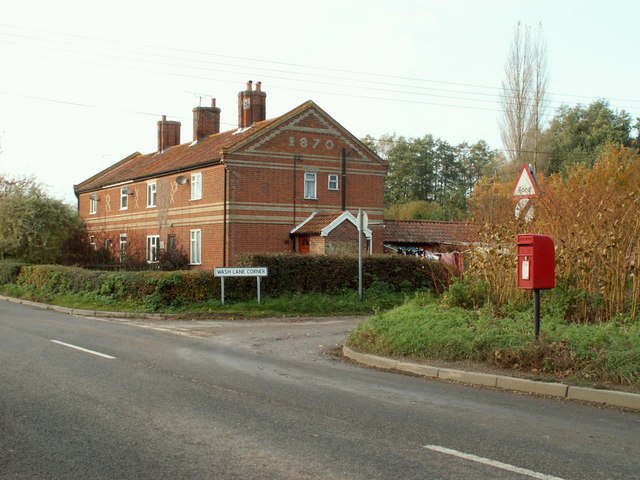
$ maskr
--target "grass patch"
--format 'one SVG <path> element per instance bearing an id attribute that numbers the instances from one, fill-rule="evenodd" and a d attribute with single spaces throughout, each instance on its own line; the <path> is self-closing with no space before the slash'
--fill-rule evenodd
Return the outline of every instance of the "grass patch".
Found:
<path id="1" fill-rule="evenodd" d="M 363 301 L 359 300 L 357 292 L 345 291 L 339 294 L 322 294 L 318 293 L 302 294 L 286 294 L 276 298 L 266 297 L 260 305 L 257 301 L 227 302 L 224 306 L 216 299 L 200 302 L 178 302 L 167 307 L 158 307 L 152 294 L 140 302 L 117 300 L 111 296 L 93 292 L 89 293 L 81 293 L 45 294 L 40 291 L 12 284 L 0 285 L 0 294 L 13 297 L 42 302 L 65 307 L 90 310 L 153 313 L 166 313 L 180 315 L 192 315 L 196 317 L 228 316 L 242 318 L 315 316 L 368 315 L 387 310 L 403 303 L 407 299 L 405 294 L 390 292 L 368 292 Z"/>
<path id="2" fill-rule="evenodd" d="M 349 346 L 363 352 L 397 357 L 410 356 L 436 360 L 485 362 L 493 366 L 519 370 L 534 375 L 551 376 L 584 383 L 609 383 L 640 387 L 640 322 L 614 320 L 600 324 L 570 324 L 557 317 L 543 317 L 541 339 L 536 342 L 533 336 L 533 311 L 529 309 L 499 317 L 490 309 L 470 310 L 445 305 L 439 301 L 418 296 L 403 305 L 375 316 L 355 329 L 347 340 Z"/>

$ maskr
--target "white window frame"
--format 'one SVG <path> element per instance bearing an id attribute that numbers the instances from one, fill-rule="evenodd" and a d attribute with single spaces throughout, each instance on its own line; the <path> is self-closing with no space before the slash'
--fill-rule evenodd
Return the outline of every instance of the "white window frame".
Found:
<path id="1" fill-rule="evenodd" d="M 201 236 L 201 229 L 190 230 L 190 265 L 201 265 L 202 261 L 201 254 L 202 247 Z"/>
<path id="2" fill-rule="evenodd" d="M 152 181 L 147 183 L 147 208 L 152 208 L 156 207 L 157 203 L 157 185 L 156 181 Z"/>
<path id="3" fill-rule="evenodd" d="M 328 177 L 328 190 L 332 190 L 337 191 L 339 190 L 339 178 L 338 174 L 329 174 Z M 334 186 L 331 186 L 333 182 Z"/>
<path id="4" fill-rule="evenodd" d="M 159 261 L 160 239 L 160 235 L 148 235 L 146 243 L 146 259 L 147 263 L 156 263 Z"/>
<path id="5" fill-rule="evenodd" d="M 317 174 L 314 172 L 305 172 L 304 177 L 304 199 L 317 199 Z M 308 181 L 311 186 L 311 181 L 313 186 L 308 188 Z"/>
<path id="6" fill-rule="evenodd" d="M 90 194 L 89 197 L 89 214 L 96 214 L 97 212 L 97 202 L 98 204 L 97 195 L 95 194 Z"/>
<path id="7" fill-rule="evenodd" d="M 128 189 L 129 188 L 125 187 L 120 189 L 120 210 L 127 210 L 128 208 Z"/>
<path id="8" fill-rule="evenodd" d="M 191 175 L 191 200 L 202 200 L 202 173 L 195 173 Z"/>
<path id="9" fill-rule="evenodd" d="M 119 257 L 120 263 L 122 263 L 126 261 L 127 253 L 127 233 L 121 233 L 119 236 Z"/>

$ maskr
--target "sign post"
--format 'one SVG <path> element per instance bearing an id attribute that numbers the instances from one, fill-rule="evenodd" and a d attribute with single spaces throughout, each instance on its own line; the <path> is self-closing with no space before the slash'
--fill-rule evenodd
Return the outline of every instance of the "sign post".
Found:
<path id="1" fill-rule="evenodd" d="M 359 298 L 362 302 L 363 298 L 363 262 L 362 253 L 363 248 L 362 241 L 362 235 L 364 228 L 363 224 L 364 220 L 363 210 L 359 209 L 357 218 L 358 242 L 358 288 Z"/>
<path id="2" fill-rule="evenodd" d="M 261 302 L 261 278 L 268 276 L 268 267 L 216 267 L 214 271 L 214 277 L 220 277 L 221 281 L 221 304 L 224 305 L 225 291 L 224 293 L 225 277 L 256 277 L 257 283 L 257 300 L 259 305 Z"/>

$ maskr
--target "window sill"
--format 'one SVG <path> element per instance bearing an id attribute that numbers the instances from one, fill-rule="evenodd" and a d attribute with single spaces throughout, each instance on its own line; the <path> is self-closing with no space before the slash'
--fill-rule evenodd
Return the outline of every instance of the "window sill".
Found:
<path id="1" fill-rule="evenodd" d="M 304 200 L 318 200 L 318 197 L 304 197 Z"/>

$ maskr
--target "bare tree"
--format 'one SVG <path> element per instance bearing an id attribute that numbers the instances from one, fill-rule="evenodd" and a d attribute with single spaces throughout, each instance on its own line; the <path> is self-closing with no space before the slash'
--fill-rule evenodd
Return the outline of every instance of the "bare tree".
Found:
<path id="1" fill-rule="evenodd" d="M 518 23 L 514 32 L 514 36 L 505 65 L 505 79 L 502 83 L 502 89 L 500 97 L 502 108 L 501 135 L 507 158 L 515 164 L 530 163 L 537 169 L 538 157 L 538 143 L 546 109 L 546 92 L 547 76 L 546 43 L 542 35 L 542 25 L 538 26 L 536 33 L 532 34 L 531 27 Z"/>

